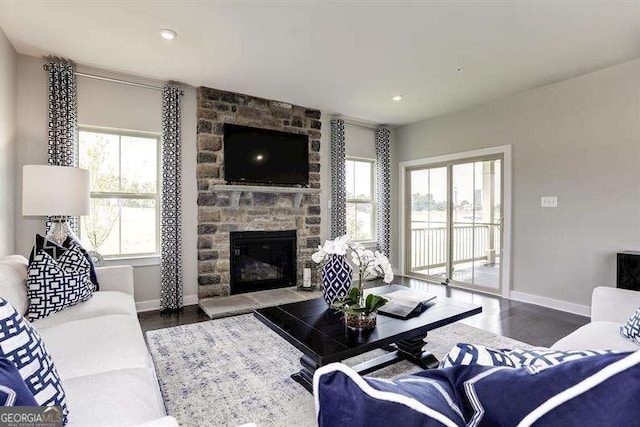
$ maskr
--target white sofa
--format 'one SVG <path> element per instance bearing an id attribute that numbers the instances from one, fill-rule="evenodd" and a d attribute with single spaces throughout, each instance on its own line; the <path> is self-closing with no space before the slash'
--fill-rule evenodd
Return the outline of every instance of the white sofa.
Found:
<path id="1" fill-rule="evenodd" d="M 152 360 L 146 346 L 137 316 L 133 295 L 133 274 L 131 266 L 96 268 L 100 289 L 91 299 L 32 323 L 41 335 L 61 377 L 70 411 L 68 427 L 109 426 L 178 426 L 176 420 L 166 415 Z M 0 259 L 0 294 L 24 314 L 25 309 L 27 261 L 23 256 L 12 256 Z"/>
<path id="2" fill-rule="evenodd" d="M 640 350 L 639 345 L 621 336 L 619 329 L 640 305 L 640 292 L 609 287 L 596 287 L 592 293 L 591 322 L 583 326 L 560 340 L 553 345 L 552 349 L 565 350 L 603 349 L 609 350 L 632 351 Z"/>

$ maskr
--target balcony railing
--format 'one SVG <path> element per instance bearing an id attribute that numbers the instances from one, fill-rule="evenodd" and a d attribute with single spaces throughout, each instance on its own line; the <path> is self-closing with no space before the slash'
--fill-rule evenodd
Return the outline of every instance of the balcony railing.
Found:
<path id="1" fill-rule="evenodd" d="M 457 223 L 453 225 L 453 265 L 484 260 L 493 261 L 500 256 L 500 224 L 488 223 L 463 224 Z M 444 225 L 425 227 L 414 222 L 411 232 L 411 267 L 412 271 L 446 266 L 448 254 L 447 243 L 447 227 Z"/>

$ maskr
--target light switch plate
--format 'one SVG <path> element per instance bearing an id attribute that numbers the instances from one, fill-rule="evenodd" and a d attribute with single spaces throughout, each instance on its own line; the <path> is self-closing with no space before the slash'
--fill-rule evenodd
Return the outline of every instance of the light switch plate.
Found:
<path id="1" fill-rule="evenodd" d="M 554 208 L 558 206 L 558 197 L 556 196 L 542 196 L 541 199 L 541 207 L 550 208 Z"/>

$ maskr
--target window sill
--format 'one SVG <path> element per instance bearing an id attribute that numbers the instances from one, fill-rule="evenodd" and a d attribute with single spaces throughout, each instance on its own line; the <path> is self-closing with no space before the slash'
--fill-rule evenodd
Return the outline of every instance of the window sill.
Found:
<path id="1" fill-rule="evenodd" d="M 124 257 L 119 257 L 109 258 L 105 259 L 105 266 L 115 266 L 128 265 L 133 267 L 137 267 L 150 266 L 160 265 L 161 258 L 159 254 L 157 255 L 138 256 Z"/>
<path id="2" fill-rule="evenodd" d="M 354 241 L 354 243 L 358 243 L 364 246 L 365 248 L 370 249 L 376 249 L 377 247 L 377 241 Z"/>

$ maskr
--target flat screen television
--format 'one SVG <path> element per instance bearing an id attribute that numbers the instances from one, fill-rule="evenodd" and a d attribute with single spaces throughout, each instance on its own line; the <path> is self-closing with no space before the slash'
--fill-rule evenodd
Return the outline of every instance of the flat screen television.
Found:
<path id="1" fill-rule="evenodd" d="M 244 182 L 251 183 L 262 183 L 288 185 L 307 185 L 309 181 L 309 160 L 308 135 L 303 135 L 231 124 L 224 124 L 224 173 L 226 181 L 232 183 Z"/>

